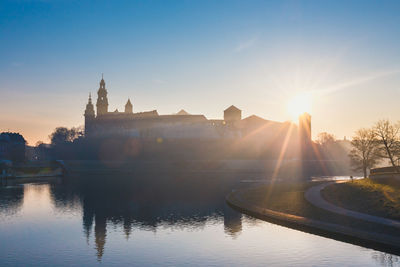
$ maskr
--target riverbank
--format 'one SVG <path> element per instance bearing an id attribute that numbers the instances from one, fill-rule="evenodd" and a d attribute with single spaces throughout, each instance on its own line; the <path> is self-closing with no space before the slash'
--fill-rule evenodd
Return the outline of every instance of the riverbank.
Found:
<path id="1" fill-rule="evenodd" d="M 62 162 L 53 161 L 55 162 L 36 162 L 14 163 L 6 164 L 1 167 L 0 176 L 0 185 L 10 185 L 27 183 L 49 181 L 47 180 L 57 177 L 61 177 L 65 172 L 65 170 Z"/>
<path id="2" fill-rule="evenodd" d="M 322 183 L 319 182 L 308 182 L 306 183 L 301 183 L 262 185 L 256 187 L 238 190 L 233 192 L 227 196 L 227 202 L 236 209 L 246 214 L 268 221 L 304 231 L 343 241 L 394 253 L 400 255 L 400 234 L 398 229 L 388 226 L 384 226 L 374 223 L 332 213 L 316 207 L 311 204 L 303 197 L 306 190 L 311 187 Z"/>
<path id="3" fill-rule="evenodd" d="M 400 221 L 400 181 L 389 177 L 388 178 L 355 180 L 352 182 L 337 184 L 333 184 L 325 188 L 321 191 L 321 195 L 329 202 L 337 206 L 371 215 L 383 217 Z"/>

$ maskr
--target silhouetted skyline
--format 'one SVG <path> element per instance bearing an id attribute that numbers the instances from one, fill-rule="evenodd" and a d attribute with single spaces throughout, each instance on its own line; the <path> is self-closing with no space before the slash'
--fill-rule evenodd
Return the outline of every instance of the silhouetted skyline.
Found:
<path id="1" fill-rule="evenodd" d="M 171 114 L 183 109 L 192 114 L 205 114 L 208 119 L 222 119 L 221 110 L 232 104 L 242 108 L 244 117 L 254 114 L 279 121 L 296 120 L 288 111 L 287 104 L 291 99 L 304 92 L 312 94 L 313 135 L 326 131 L 334 134 L 339 138 L 352 135 L 357 128 L 370 125 L 382 117 L 397 121 L 400 77 L 399 70 L 400 3 L 396 1 L 264 1 L 201 1 L 197 2 L 165 1 L 120 3 L 116 1 L 77 2 L 62 1 L 2 1 L 0 20 L 0 92 L 4 96 L 0 102 L 0 131 L 21 132 L 32 146 L 39 140 L 47 142 L 47 136 L 57 126 L 82 126 L 82 106 L 86 104 L 87 94 L 97 89 L 97 82 L 103 72 L 113 90 L 113 101 L 110 110 L 123 106 L 128 98 L 137 103 L 137 110 L 149 110 L 155 107 L 163 114 Z"/>

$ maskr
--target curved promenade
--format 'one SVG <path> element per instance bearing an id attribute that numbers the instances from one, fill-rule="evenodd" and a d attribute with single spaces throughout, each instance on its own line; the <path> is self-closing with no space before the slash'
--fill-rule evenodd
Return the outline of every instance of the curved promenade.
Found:
<path id="1" fill-rule="evenodd" d="M 396 228 L 400 230 L 400 221 L 398 221 L 381 217 L 370 215 L 363 213 L 350 210 L 337 206 L 326 201 L 321 195 L 321 191 L 327 186 L 336 183 L 341 183 L 346 181 L 337 181 L 335 182 L 331 182 L 315 186 L 310 188 L 306 191 L 305 196 L 306 200 L 310 202 L 313 205 L 322 209 L 335 213 L 347 216 L 366 221 L 384 225 Z"/>
<path id="2" fill-rule="evenodd" d="M 336 224 L 312 219 L 300 216 L 285 213 L 276 211 L 261 207 L 249 202 L 243 197 L 242 190 L 233 191 L 226 197 L 226 201 L 231 207 L 245 214 L 267 221 L 292 228 L 311 233 L 363 246 L 381 250 L 400 255 L 400 239 L 389 235 L 369 232 Z"/>

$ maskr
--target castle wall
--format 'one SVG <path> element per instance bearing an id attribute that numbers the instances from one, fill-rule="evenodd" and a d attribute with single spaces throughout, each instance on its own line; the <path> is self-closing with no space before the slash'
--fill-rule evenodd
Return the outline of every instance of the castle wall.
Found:
<path id="1" fill-rule="evenodd" d="M 166 138 L 168 139 L 193 138 L 215 139 L 230 135 L 222 133 L 202 115 L 170 115 L 142 114 L 141 116 L 137 114 L 110 113 L 106 115 L 99 116 L 89 123 L 91 131 L 94 136 L 121 135 L 125 136 L 147 138 Z"/>

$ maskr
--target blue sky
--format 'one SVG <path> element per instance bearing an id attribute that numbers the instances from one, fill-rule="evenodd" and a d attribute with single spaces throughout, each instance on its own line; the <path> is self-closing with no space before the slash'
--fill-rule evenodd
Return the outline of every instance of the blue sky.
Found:
<path id="1" fill-rule="evenodd" d="M 398 100 L 400 96 L 400 1 L 127 1 L 1 0 L 0 8 L 0 130 L 20 131 L 32 145 L 39 140 L 48 141 L 47 136 L 56 126 L 77 126 L 83 124 L 83 112 L 89 92 L 96 93 L 99 81 L 103 72 L 109 93 L 110 110 L 122 109 L 128 97 L 132 100 L 135 112 L 156 109 L 162 114 L 171 114 L 183 108 L 189 112 L 205 114 L 209 118 L 222 118 L 223 109 L 233 104 L 242 109 L 245 116 L 255 114 L 268 119 L 283 121 L 293 119 L 287 111 L 287 102 L 298 93 L 313 92 L 313 135 L 323 131 L 331 132 L 340 138 L 352 135 L 357 128 L 370 126 L 376 119 L 387 118 L 396 121 L 400 119 Z"/>

